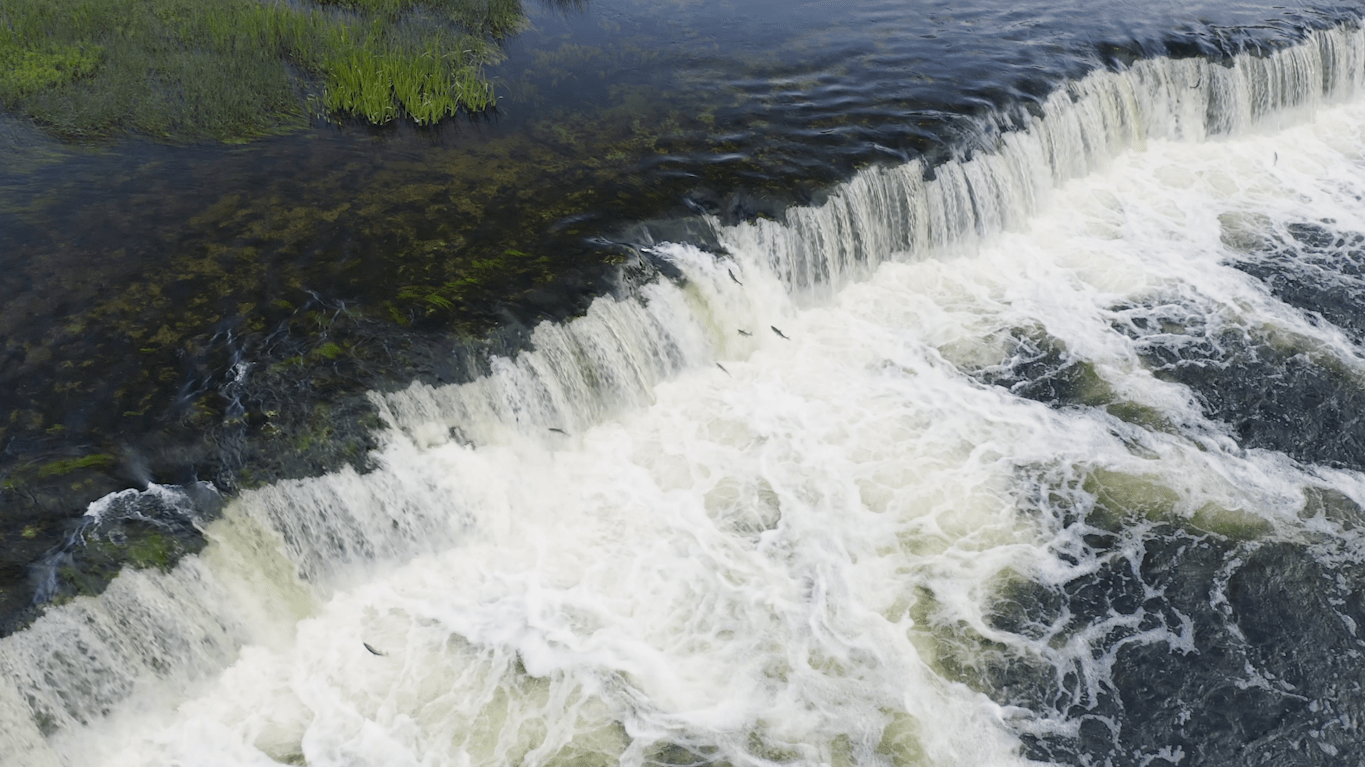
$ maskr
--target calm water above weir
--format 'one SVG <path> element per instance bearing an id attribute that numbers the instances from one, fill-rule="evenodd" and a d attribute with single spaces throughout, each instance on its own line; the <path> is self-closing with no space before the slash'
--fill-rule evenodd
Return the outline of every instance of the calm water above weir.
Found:
<path id="1" fill-rule="evenodd" d="M 533 21 L 492 74 L 503 100 L 496 114 L 427 130 L 339 125 L 237 147 L 58 146 L 16 121 L 0 123 L 0 318 L 4 331 L 0 602 L 10 634 L 0 640 L 0 764 L 443 764 L 648 765 L 1352 764 L 1363 760 L 1365 613 L 1365 374 L 1359 304 L 1365 296 L 1365 39 L 1355 6 L 1137 4 L 976 7 L 886 2 L 615 2 L 526 7 Z"/>

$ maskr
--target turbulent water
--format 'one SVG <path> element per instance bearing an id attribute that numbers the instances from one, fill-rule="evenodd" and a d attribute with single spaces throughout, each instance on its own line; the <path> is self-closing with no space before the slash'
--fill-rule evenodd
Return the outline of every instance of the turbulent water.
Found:
<path id="1" fill-rule="evenodd" d="M 0 760 L 6 765 L 655 765 L 1355 764 L 1363 760 L 1365 578 L 1365 355 L 1365 32 L 1349 23 L 1270 54 L 1140 61 L 1065 84 L 987 148 L 932 167 L 921 161 L 866 169 L 819 205 L 732 226 L 708 218 L 709 248 L 637 234 L 633 288 L 597 300 L 584 318 L 536 328 L 532 348 L 471 383 L 372 396 L 386 423 L 370 474 L 346 472 L 244 492 L 205 528 L 210 545 L 169 572 L 126 570 L 101 597 L 73 599 L 0 644 Z M 140 513 L 131 492 L 96 503 L 91 515 Z M 177 508 L 177 489 L 152 487 L 161 507 Z"/>

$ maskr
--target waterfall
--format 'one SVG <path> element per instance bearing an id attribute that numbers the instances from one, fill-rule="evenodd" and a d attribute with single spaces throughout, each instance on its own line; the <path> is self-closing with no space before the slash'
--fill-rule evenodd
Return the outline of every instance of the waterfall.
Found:
<path id="1" fill-rule="evenodd" d="M 1226 263 L 1239 232 L 1265 238 L 1306 217 L 1365 232 L 1359 198 L 1365 31 L 1351 24 L 1307 34 L 1301 45 L 1220 60 L 1155 58 L 1083 76 L 1012 119 L 993 119 L 956 160 L 866 168 L 817 205 L 714 230 L 720 251 L 643 239 L 638 268 L 661 262 L 678 275 L 597 299 L 580 319 L 536 327 L 529 350 L 492 361 L 490 374 L 467 383 L 370 395 L 386 426 L 369 474 L 352 470 L 245 491 L 204 527 L 209 547 L 168 570 L 125 570 L 103 594 L 53 606 L 28 629 L 0 641 L 0 736 L 8 764 L 942 764 L 1025 764 L 1020 738 L 1077 737 L 1083 725 L 1066 711 L 1094 709 L 1114 684 L 1111 669 L 1121 647 L 1148 643 L 1191 654 L 1197 637 L 1174 613 L 1120 612 L 1071 634 L 1045 625 L 1006 632 L 992 615 L 1031 584 L 1068 584 L 1116 561 L 1087 541 L 1113 533 L 1067 520 L 1102 507 L 1124 509 L 1133 531 L 1175 519 L 1228 538 L 1346 536 L 1342 523 L 1310 513 L 1309 488 L 1365 504 L 1365 482 L 1348 468 L 1314 467 L 1272 450 L 1243 449 L 1184 386 L 1153 375 L 1142 355 L 1199 323 L 1254 329 L 1365 382 L 1365 360 L 1341 330 L 1284 304 Z M 990 383 L 1051 342 L 1084 368 L 1073 400 L 1052 408 Z M 1053 692 L 1060 712 L 998 702 L 982 691 L 999 656 L 1019 660 L 1019 684 Z"/>

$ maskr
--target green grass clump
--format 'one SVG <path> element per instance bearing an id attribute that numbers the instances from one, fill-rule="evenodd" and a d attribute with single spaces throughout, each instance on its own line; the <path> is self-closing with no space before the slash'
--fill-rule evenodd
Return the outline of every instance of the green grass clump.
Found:
<path id="1" fill-rule="evenodd" d="M 462 106 L 473 111 L 481 110 L 493 104 L 492 90 L 473 67 L 459 65 L 459 54 L 442 53 L 462 43 L 455 40 L 426 39 L 420 48 L 407 49 L 384 43 L 357 48 L 327 60 L 328 84 L 325 101 L 328 109 L 353 113 L 379 125 L 405 114 L 420 124 L 430 124 L 454 113 Z"/>
<path id="2" fill-rule="evenodd" d="M 22 96 L 65 84 L 92 73 L 98 65 L 101 52 L 98 48 L 86 50 L 78 46 L 49 43 L 43 49 L 20 45 L 16 36 L 8 30 L 0 27 L 0 93 L 10 93 Z"/>
<path id="3" fill-rule="evenodd" d="M 59 135 L 76 139 L 130 130 L 166 138 L 245 139 L 307 124 L 309 94 L 332 113 L 351 113 L 377 124 L 405 116 L 426 125 L 463 110 L 479 111 L 493 104 L 492 90 L 482 75 L 482 67 L 500 55 L 496 40 L 524 24 L 519 0 L 332 0 L 298 4 L 261 0 L 5 0 L 0 5 L 0 106 L 34 117 Z"/>

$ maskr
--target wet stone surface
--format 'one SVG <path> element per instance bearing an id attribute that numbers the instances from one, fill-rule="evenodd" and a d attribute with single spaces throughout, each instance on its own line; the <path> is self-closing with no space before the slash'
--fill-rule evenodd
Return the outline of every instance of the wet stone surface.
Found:
<path id="1" fill-rule="evenodd" d="M 1257 237 L 1249 246 L 1249 252 L 1230 262 L 1232 266 L 1262 281 L 1275 296 L 1286 303 L 1343 329 L 1358 343 L 1365 341 L 1365 320 L 1358 310 L 1365 298 L 1365 234 L 1338 231 L 1330 222 L 1290 222 L 1283 227 L 1283 234 Z"/>
<path id="2" fill-rule="evenodd" d="M 990 627 L 1018 638 L 964 666 L 949 665 L 949 673 L 1005 704 L 1020 706 L 1065 724 L 1066 734 L 1023 728 L 1027 757 L 1065 764 L 1125 766 L 1188 763 L 1229 766 L 1255 764 L 1327 765 L 1353 763 L 1364 757 L 1359 730 L 1365 717 L 1365 688 L 1355 672 L 1365 654 L 1365 642 L 1356 629 L 1365 618 L 1365 601 L 1359 594 L 1365 571 L 1351 536 L 1304 543 L 1240 540 L 1172 523 L 1140 523 L 1130 517 L 1116 527 L 1102 497 L 1082 491 L 1069 496 L 1090 509 L 1073 509 L 1068 531 L 1087 541 L 1078 558 L 1094 562 L 1092 573 L 1055 587 L 1021 580 L 1005 591 L 987 616 Z M 1323 506 L 1310 504 L 1309 513 L 1323 513 Z M 1362 511 L 1354 506 L 1350 514 L 1358 522 Z"/>
<path id="3" fill-rule="evenodd" d="M 1336 491 L 1308 486 L 1302 517 L 1329 531 L 1280 540 L 1264 526 L 1234 532 L 1210 530 L 1195 518 L 1176 523 L 1161 487 L 1143 488 L 1100 471 L 1040 492 L 1034 503 L 1059 522 L 1060 557 L 1090 573 L 1055 587 L 1020 579 L 1005 589 L 989 615 L 990 627 L 1016 637 L 969 664 L 946 664 L 950 673 L 1005 704 L 1019 705 L 1064 725 L 1064 733 L 1022 728 L 1027 757 L 1071 765 L 1339 765 L 1365 759 L 1359 728 L 1365 723 L 1365 690 L 1357 672 L 1365 657 L 1365 638 L 1358 633 L 1365 617 L 1365 559 L 1361 554 L 1362 508 Z M 1304 463 L 1358 470 L 1365 466 L 1365 390 L 1357 375 L 1319 346 L 1286 333 L 1275 334 L 1195 302 L 1157 300 L 1113 308 L 1114 328 L 1132 339 L 1142 359 L 1159 378 L 1189 386 L 1209 418 L 1224 425 L 1243 447 L 1280 451 Z M 1273 247 L 1269 238 L 1235 267 L 1263 280 L 1274 296 L 1359 340 L 1360 319 L 1348 308 L 1359 294 L 1360 238 L 1315 225 L 1293 225 Z M 972 373 L 977 379 L 1054 407 L 1104 407 L 1122 418 L 1121 407 L 1085 363 L 1044 333 L 1022 329 L 1010 334 L 1006 362 Z M 1123 495 L 1109 491 L 1117 480 L 1128 483 Z M 1137 507 L 1121 498 L 1145 498 Z"/>
<path id="4" fill-rule="evenodd" d="M 1139 353 L 1157 377 L 1189 386 L 1210 418 L 1224 423 L 1242 446 L 1280 451 L 1300 461 L 1352 469 L 1365 469 L 1365 389 L 1357 373 L 1304 339 L 1269 336 L 1265 330 L 1175 303 L 1158 306 L 1118 308 L 1116 327 L 1135 339 Z"/>

